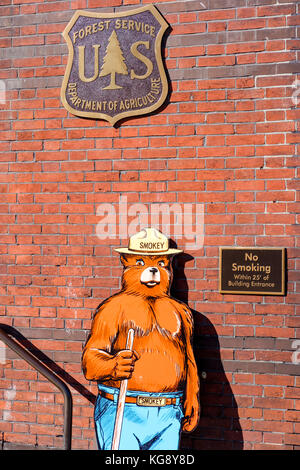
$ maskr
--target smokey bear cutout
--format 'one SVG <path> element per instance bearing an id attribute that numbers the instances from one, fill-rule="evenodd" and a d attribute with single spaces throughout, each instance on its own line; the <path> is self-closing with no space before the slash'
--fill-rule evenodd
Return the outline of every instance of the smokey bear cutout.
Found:
<path id="1" fill-rule="evenodd" d="M 193 320 L 191 311 L 186 304 L 170 296 L 170 288 L 172 280 L 172 257 L 183 250 L 170 248 L 168 238 L 155 228 L 147 228 L 129 238 L 128 248 L 118 248 L 123 266 L 122 289 L 101 303 L 95 312 L 90 333 L 83 351 L 82 364 L 84 375 L 87 380 L 97 381 L 99 392 L 95 406 L 94 417 L 97 441 L 99 450 L 116 449 L 113 443 L 119 427 L 119 432 L 117 448 L 121 450 L 178 450 L 181 431 L 190 432 L 196 428 L 199 418 L 199 380 L 191 341 L 193 332 Z M 128 346 L 129 337 L 128 332 L 132 333 L 132 345 Z"/>

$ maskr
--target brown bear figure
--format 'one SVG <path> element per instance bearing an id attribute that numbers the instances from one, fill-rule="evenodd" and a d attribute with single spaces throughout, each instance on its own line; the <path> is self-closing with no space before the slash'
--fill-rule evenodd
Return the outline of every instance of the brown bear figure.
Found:
<path id="1" fill-rule="evenodd" d="M 191 342 L 193 327 L 192 313 L 187 305 L 171 297 L 169 293 L 172 276 L 171 260 L 174 255 L 182 251 L 170 248 L 168 238 L 155 228 L 147 228 L 129 238 L 129 248 L 118 248 L 124 268 L 122 279 L 122 290 L 99 305 L 94 316 L 91 331 L 83 351 L 82 362 L 85 379 L 98 382 L 99 393 L 95 407 L 94 417 L 96 434 L 99 450 L 111 450 L 120 384 L 125 380 L 127 385 L 122 421 L 122 431 L 118 449 L 123 450 L 176 450 L 179 446 L 181 430 L 191 432 L 197 425 L 199 417 L 199 383 L 196 365 Z M 134 341 L 132 350 L 126 348 L 126 340 L 129 329 L 134 329 Z"/>

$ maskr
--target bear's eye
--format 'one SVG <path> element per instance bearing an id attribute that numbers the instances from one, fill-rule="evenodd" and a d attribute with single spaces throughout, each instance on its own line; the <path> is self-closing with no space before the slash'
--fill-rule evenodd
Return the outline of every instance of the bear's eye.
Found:
<path id="1" fill-rule="evenodd" d="M 165 266 L 165 262 L 162 260 L 158 262 L 158 265 L 161 266 Z"/>
<path id="2" fill-rule="evenodd" d="M 136 261 L 136 265 L 139 266 L 144 266 L 145 262 L 141 259 L 140 259 Z"/>

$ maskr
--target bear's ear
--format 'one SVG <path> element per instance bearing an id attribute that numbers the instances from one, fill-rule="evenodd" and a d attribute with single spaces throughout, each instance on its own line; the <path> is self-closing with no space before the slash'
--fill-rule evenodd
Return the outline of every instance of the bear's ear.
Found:
<path id="1" fill-rule="evenodd" d="M 123 266 L 128 266 L 130 264 L 129 259 L 130 259 L 130 255 L 120 254 L 120 260 Z"/>
<path id="2" fill-rule="evenodd" d="M 124 254 L 120 254 L 120 260 L 123 265 L 125 265 L 126 261 L 126 258 Z"/>

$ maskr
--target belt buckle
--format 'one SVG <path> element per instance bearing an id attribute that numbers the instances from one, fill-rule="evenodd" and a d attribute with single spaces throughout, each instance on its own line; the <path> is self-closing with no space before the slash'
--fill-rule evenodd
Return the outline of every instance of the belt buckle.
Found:
<path id="1" fill-rule="evenodd" d="M 141 406 L 156 407 L 158 406 L 161 407 L 166 405 L 166 398 L 164 397 L 160 397 L 142 396 L 137 396 L 137 405 Z"/>

